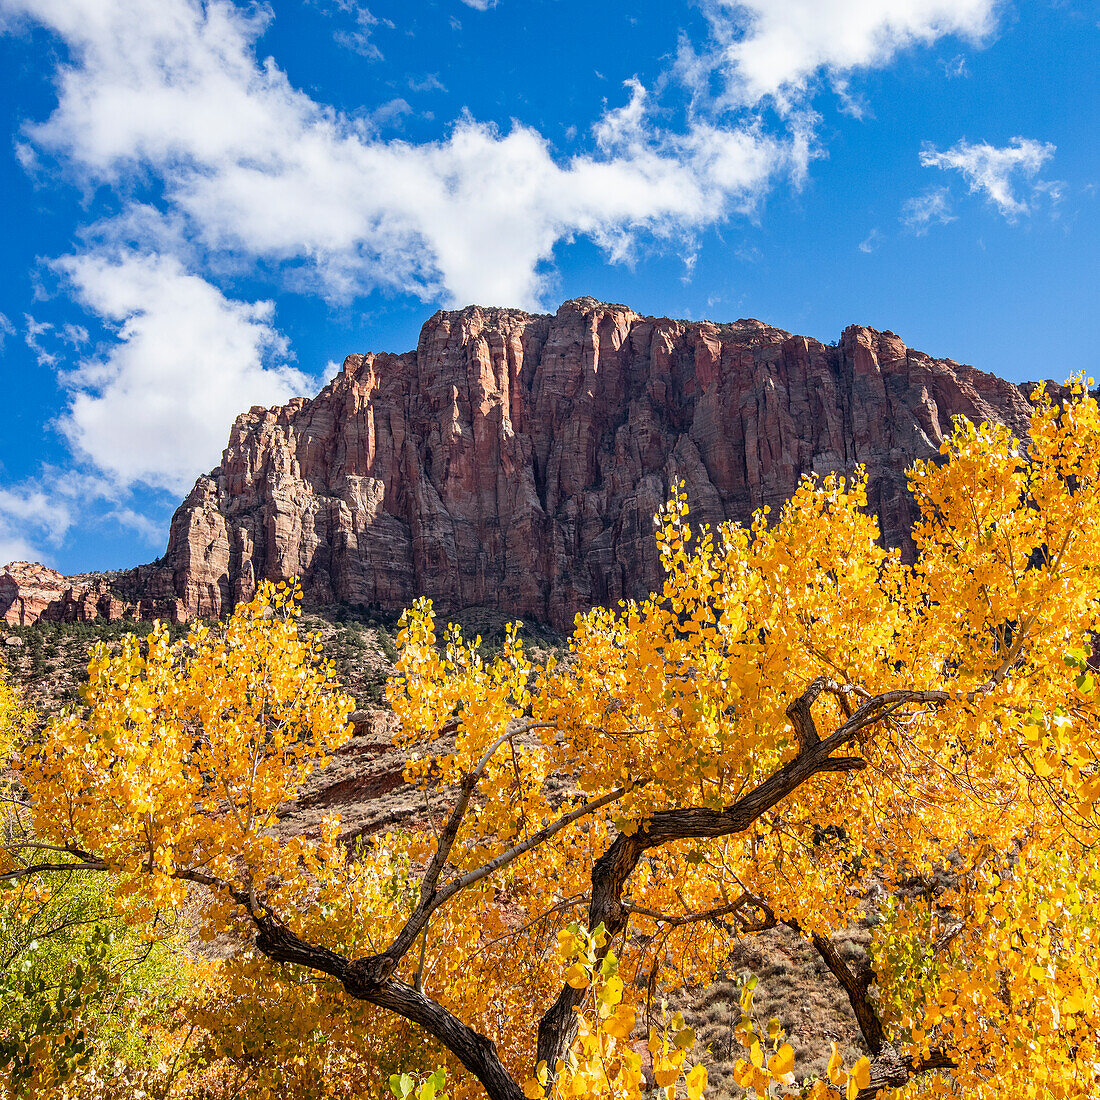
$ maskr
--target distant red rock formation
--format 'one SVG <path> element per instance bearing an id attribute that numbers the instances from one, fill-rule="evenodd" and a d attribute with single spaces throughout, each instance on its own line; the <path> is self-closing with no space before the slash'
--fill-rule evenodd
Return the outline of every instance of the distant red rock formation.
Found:
<path id="1" fill-rule="evenodd" d="M 142 611 L 157 613 L 152 607 L 144 608 L 141 599 L 125 598 L 113 589 L 111 574 L 90 574 L 68 577 L 40 563 L 16 561 L 0 569 L 0 621 L 12 625 L 30 625 L 39 620 L 65 622 L 90 622 L 97 619 L 114 621 L 127 617 L 142 617 Z M 158 611 L 162 616 L 177 617 L 166 602 Z"/>
<path id="2" fill-rule="evenodd" d="M 805 473 L 868 467 L 870 500 L 886 543 L 905 546 L 914 513 L 904 474 L 913 459 L 934 455 L 955 414 L 1005 423 L 1019 436 L 1026 432 L 1029 404 L 1022 389 L 987 373 L 908 349 L 895 334 L 852 325 L 834 347 L 748 319 L 726 324 L 645 318 L 626 308 L 585 298 L 564 303 L 554 316 L 476 307 L 435 314 L 424 326 L 415 352 L 350 355 L 338 376 L 314 399 L 297 398 L 279 409 L 254 408 L 236 419 L 220 467 L 200 479 L 174 516 L 163 561 L 96 581 L 86 591 L 117 598 L 106 613 L 177 618 L 221 615 L 254 592 L 259 579 L 301 576 L 306 600 L 396 611 L 425 594 L 444 612 L 481 604 L 568 628 L 577 610 L 646 594 L 660 581 L 652 518 L 674 482 L 685 480 L 693 521 L 747 520 L 756 508 L 782 505 Z M 74 579 L 55 582 L 71 592 L 43 602 L 51 590 L 42 579 L 25 582 L 9 566 L 7 583 L 0 577 L 0 615 L 10 622 L 90 613 Z"/>
<path id="3" fill-rule="evenodd" d="M 3 611 L 3 621 L 11 625 L 28 625 L 36 621 L 49 606 L 57 601 L 68 586 L 64 575 L 38 563 L 16 561 L 6 566 L 0 574 L 0 607 Z"/>

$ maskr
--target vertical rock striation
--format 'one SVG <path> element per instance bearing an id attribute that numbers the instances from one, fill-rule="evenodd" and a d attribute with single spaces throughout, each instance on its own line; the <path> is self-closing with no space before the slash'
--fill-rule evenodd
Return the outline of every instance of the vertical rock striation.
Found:
<path id="1" fill-rule="evenodd" d="M 1003 422 L 1022 437 L 1030 408 L 1022 389 L 991 375 L 908 349 L 896 335 L 853 325 L 833 347 L 749 320 L 720 324 L 643 317 L 624 307 L 584 298 L 564 303 L 554 316 L 476 307 L 436 314 L 426 323 L 413 353 L 348 355 L 340 374 L 315 398 L 272 409 L 254 408 L 236 420 L 220 467 L 200 479 L 175 514 L 163 563 L 118 575 L 109 587 L 139 613 L 215 616 L 252 594 L 260 578 L 301 577 L 307 600 L 398 610 L 423 594 L 444 611 L 482 604 L 568 628 L 579 609 L 648 593 L 660 580 L 651 519 L 673 483 L 683 479 L 696 521 L 746 520 L 757 507 L 782 505 L 803 475 L 866 465 L 884 542 L 905 547 L 913 514 L 904 474 L 912 460 L 935 453 L 954 415 Z"/>

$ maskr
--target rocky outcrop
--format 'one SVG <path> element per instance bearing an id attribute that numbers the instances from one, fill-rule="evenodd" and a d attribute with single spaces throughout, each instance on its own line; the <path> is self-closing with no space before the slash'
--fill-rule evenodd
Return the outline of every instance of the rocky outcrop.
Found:
<path id="1" fill-rule="evenodd" d="M 183 622 L 187 617 L 185 606 L 165 586 L 169 579 L 158 566 L 142 566 L 124 573 L 100 573 L 66 576 L 39 563 L 16 561 L 0 569 L 0 621 L 13 626 L 30 625 L 39 620 L 61 622 L 86 622 L 105 620 L 166 618 Z M 162 589 L 160 598 L 153 598 L 152 593 Z"/>
<path id="2" fill-rule="evenodd" d="M 1029 403 L 1021 389 L 994 376 L 908 349 L 895 334 L 850 326 L 837 345 L 826 345 L 749 320 L 720 324 L 643 317 L 624 307 L 578 298 L 549 316 L 475 307 L 436 314 L 425 324 L 415 352 L 350 355 L 338 376 L 313 400 L 299 398 L 280 408 L 254 408 L 236 420 L 220 467 L 201 478 L 175 515 L 163 563 L 116 576 L 107 587 L 136 615 L 217 616 L 253 593 L 259 580 L 301 576 L 306 600 L 396 611 L 425 594 L 444 612 L 478 604 L 568 627 L 579 609 L 649 592 L 659 581 L 652 518 L 674 481 L 684 480 L 694 519 L 714 523 L 782 504 L 803 474 L 866 466 L 884 543 L 905 546 L 913 514 L 903 472 L 914 459 L 935 453 L 954 415 L 1003 422 L 1020 435 L 1026 430 Z"/>
<path id="3" fill-rule="evenodd" d="M 67 586 L 66 578 L 56 571 L 37 563 L 17 561 L 6 566 L 0 573 L 0 609 L 3 613 L 2 621 L 10 625 L 28 625 L 36 621 L 49 606 L 60 598 Z"/>

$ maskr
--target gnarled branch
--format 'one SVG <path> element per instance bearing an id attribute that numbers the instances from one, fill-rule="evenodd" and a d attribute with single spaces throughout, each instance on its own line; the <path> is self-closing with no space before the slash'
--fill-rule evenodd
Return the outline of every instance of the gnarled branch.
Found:
<path id="1" fill-rule="evenodd" d="M 908 705 L 927 703 L 945 704 L 950 698 L 946 692 L 903 689 L 869 697 L 865 690 L 819 677 L 787 708 L 799 739 L 799 754 L 730 806 L 721 811 L 698 807 L 657 811 L 631 834 L 620 833 L 593 866 L 589 929 L 602 923 L 609 933 L 608 942 L 621 930 L 629 914 L 621 899 L 625 885 L 645 850 L 677 840 L 715 838 L 740 833 L 817 774 L 862 770 L 867 762 L 860 756 L 832 757 L 832 752 L 856 738 L 861 731 L 888 719 Z M 576 1032 L 575 1011 L 585 993 L 566 985 L 539 1024 L 537 1059 L 552 1067 L 562 1058 Z M 839 728 L 822 740 L 816 731 L 810 708 L 823 691 L 841 695 L 856 694 L 866 699 Z"/>

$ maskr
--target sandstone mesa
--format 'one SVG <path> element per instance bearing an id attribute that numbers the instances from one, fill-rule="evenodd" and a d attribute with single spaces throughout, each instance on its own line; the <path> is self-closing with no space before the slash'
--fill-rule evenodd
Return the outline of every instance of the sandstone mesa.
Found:
<path id="1" fill-rule="evenodd" d="M 308 603 L 358 605 L 395 613 L 425 594 L 444 612 L 485 605 L 568 629 L 577 610 L 645 594 L 658 586 L 659 569 L 651 519 L 674 482 L 685 481 L 694 521 L 747 520 L 756 508 L 781 506 L 806 472 L 869 470 L 869 499 L 885 543 L 906 547 L 913 509 L 904 478 L 909 463 L 936 452 L 955 415 L 1000 422 L 1022 437 L 1030 408 L 1025 389 L 973 368 L 911 350 L 893 333 L 851 325 L 833 346 L 749 320 L 721 324 L 643 317 L 627 308 L 583 298 L 565 302 L 554 315 L 474 306 L 433 315 L 423 327 L 416 350 L 401 354 L 350 354 L 338 374 L 314 399 L 296 398 L 276 409 L 256 407 L 236 418 L 220 466 L 200 478 L 173 517 L 166 554 L 158 562 L 117 573 L 66 577 L 37 563 L 15 562 L 0 571 L 0 619 L 14 626 L 49 620 L 218 617 L 254 593 L 259 580 L 300 576 Z"/>

